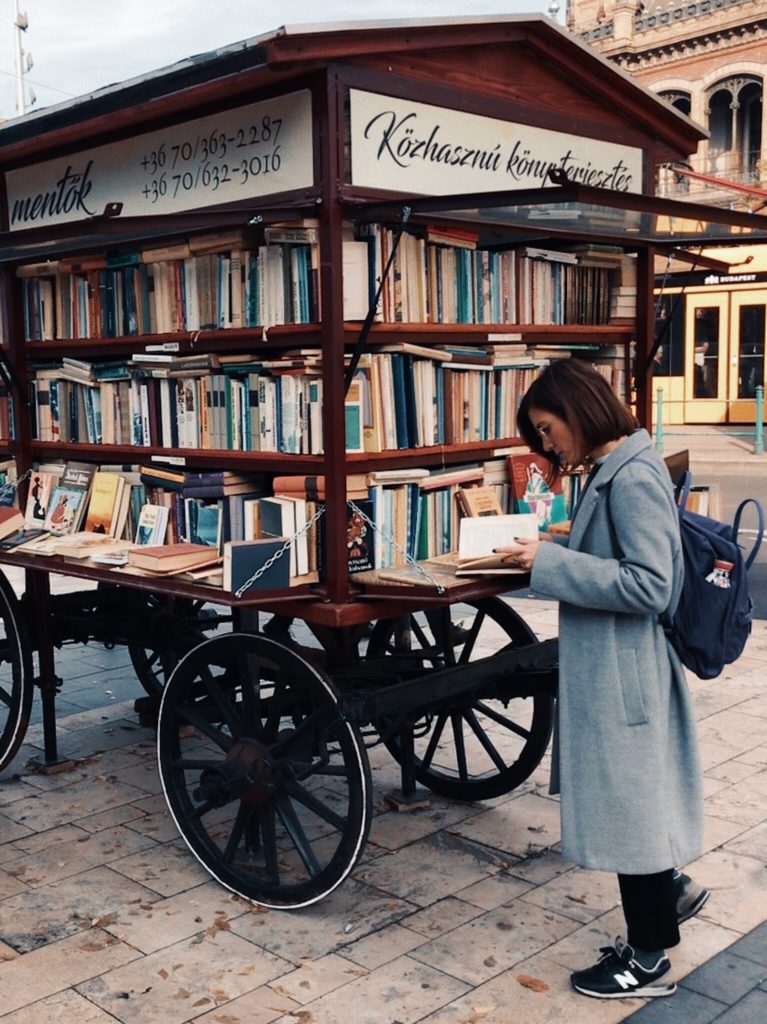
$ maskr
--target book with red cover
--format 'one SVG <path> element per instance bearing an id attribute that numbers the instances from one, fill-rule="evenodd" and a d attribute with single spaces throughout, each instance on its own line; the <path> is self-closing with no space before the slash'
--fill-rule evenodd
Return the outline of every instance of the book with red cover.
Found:
<path id="1" fill-rule="evenodd" d="M 140 569 L 158 573 L 170 573 L 214 563 L 220 560 L 216 550 L 205 544 L 176 543 L 174 544 L 141 546 L 130 550 L 128 554 L 128 564 Z"/>
<path id="2" fill-rule="evenodd" d="M 535 453 L 508 455 L 509 474 L 516 513 L 534 512 L 538 516 L 539 530 L 546 532 L 551 524 L 566 521 L 568 517 L 566 500 L 560 478 L 549 479 L 550 464 L 544 457 Z"/>

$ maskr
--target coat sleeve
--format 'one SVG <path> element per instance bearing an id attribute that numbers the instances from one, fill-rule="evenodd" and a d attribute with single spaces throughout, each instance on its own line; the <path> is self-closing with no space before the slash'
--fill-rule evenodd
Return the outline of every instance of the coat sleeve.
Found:
<path id="1" fill-rule="evenodd" d="M 531 589 L 539 596 L 563 601 L 583 608 L 633 614 L 660 614 L 666 610 L 671 600 L 673 585 L 672 561 L 678 554 L 678 522 L 672 499 L 659 475 L 649 467 L 633 462 L 624 466 L 601 492 L 600 501 L 610 504 L 606 511 L 612 526 L 614 557 L 605 557 L 553 544 L 541 544 L 536 555 L 531 578 Z"/>

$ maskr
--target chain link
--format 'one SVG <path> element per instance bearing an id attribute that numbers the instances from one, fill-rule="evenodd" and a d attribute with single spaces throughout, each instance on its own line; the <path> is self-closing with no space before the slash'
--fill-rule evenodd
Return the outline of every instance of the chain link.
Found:
<path id="1" fill-rule="evenodd" d="M 430 576 L 428 572 L 404 549 L 400 546 L 393 536 L 388 533 L 371 520 L 362 509 L 357 506 L 355 502 L 350 500 L 348 503 L 351 509 L 363 519 L 374 531 L 379 533 L 386 543 L 392 545 L 398 553 L 402 555 L 406 563 L 415 569 L 432 586 L 436 589 L 439 594 L 445 593 L 445 588 Z"/>
<path id="2" fill-rule="evenodd" d="M 315 513 L 299 531 L 284 542 L 282 546 L 269 557 L 235 592 L 235 596 L 239 598 L 265 573 L 270 569 L 272 565 L 287 553 L 293 544 L 305 534 L 321 517 L 325 512 L 324 506 L 320 506 Z"/>

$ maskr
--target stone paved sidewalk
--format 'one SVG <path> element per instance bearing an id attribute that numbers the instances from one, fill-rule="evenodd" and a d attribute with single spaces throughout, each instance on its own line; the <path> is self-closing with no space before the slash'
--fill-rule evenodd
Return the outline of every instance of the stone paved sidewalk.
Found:
<path id="1" fill-rule="evenodd" d="M 738 666 L 712 682 L 693 681 L 706 769 L 706 851 L 690 870 L 713 894 L 702 914 L 684 926 L 683 943 L 673 951 L 673 975 L 685 982 L 676 997 L 644 1005 L 638 1000 L 595 1001 L 571 993 L 567 974 L 590 961 L 596 948 L 620 933 L 622 919 L 614 877 L 580 870 L 558 854 L 558 805 L 547 793 L 548 758 L 522 788 L 501 799 L 464 805 L 434 797 L 429 810 L 399 815 L 385 806 L 381 795 L 400 781 L 397 767 L 383 749 L 371 750 L 377 810 L 363 861 L 335 893 L 306 911 L 270 912 L 252 907 L 207 876 L 177 834 L 160 792 L 152 731 L 139 727 L 131 703 L 141 693 L 124 650 L 108 652 L 96 646 L 64 649 L 57 666 L 65 680 L 59 708 L 60 752 L 78 758 L 74 771 L 56 775 L 35 774 L 24 765 L 41 750 L 41 726 L 33 725 L 13 766 L 0 779 L 0 1024 L 47 1024 L 64 1020 L 87 1024 L 183 1024 L 269 1024 L 509 1024 L 609 1024 L 630 1018 L 639 1022 L 762 1024 L 767 1020 L 765 929 L 767 918 L 767 623 L 760 621 Z M 556 608 L 546 601 L 512 600 L 542 639 L 555 633 Z"/>

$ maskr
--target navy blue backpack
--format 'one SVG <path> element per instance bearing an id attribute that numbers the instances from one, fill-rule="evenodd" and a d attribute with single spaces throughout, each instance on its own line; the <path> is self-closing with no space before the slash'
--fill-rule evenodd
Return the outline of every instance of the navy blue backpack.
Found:
<path id="1" fill-rule="evenodd" d="M 684 564 L 684 585 L 676 611 L 669 621 L 663 621 L 667 636 L 683 664 L 701 678 L 712 679 L 720 675 L 726 665 L 735 661 L 741 655 L 751 630 L 753 605 L 749 595 L 747 573 L 758 552 L 764 532 L 764 514 L 761 504 L 754 498 L 745 499 L 737 509 L 731 525 L 685 510 L 690 487 L 690 474 L 686 471 L 676 488 Z M 751 550 L 746 557 L 737 541 L 743 511 L 750 504 L 754 505 L 758 518 L 757 537 Z M 715 559 L 732 563 L 730 587 L 723 590 L 705 579 L 712 573 Z"/>

